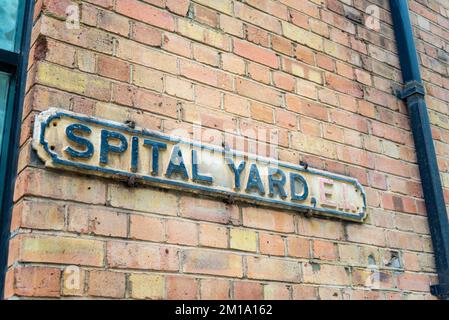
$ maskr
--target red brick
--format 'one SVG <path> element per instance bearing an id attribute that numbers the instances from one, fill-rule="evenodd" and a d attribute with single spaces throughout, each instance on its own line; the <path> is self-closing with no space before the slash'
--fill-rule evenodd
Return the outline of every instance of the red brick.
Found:
<path id="1" fill-rule="evenodd" d="M 14 231 L 21 227 L 24 228 L 40 229 L 55 230 L 60 230 L 64 229 L 65 218 L 64 215 L 64 207 L 55 203 L 38 202 L 30 201 L 24 201 L 14 207 L 13 212 L 13 216 L 11 224 L 11 231 Z"/>
<path id="2" fill-rule="evenodd" d="M 168 220 L 166 224 L 167 240 L 168 243 L 180 244 L 189 245 L 198 245 L 198 226 L 194 223 L 175 220 Z"/>
<path id="3" fill-rule="evenodd" d="M 247 65 L 247 75 L 252 79 L 258 82 L 261 82 L 265 84 L 270 84 L 271 81 L 270 70 L 269 68 L 252 62 L 248 62 Z"/>
<path id="4" fill-rule="evenodd" d="M 127 227 L 128 218 L 126 214 L 116 212 L 109 210 L 100 209 L 93 207 L 80 207 L 70 206 L 68 209 L 68 230 L 70 231 L 87 234 L 92 234 L 116 237 L 127 237 Z"/>
<path id="5" fill-rule="evenodd" d="M 328 87 L 340 92 L 348 94 L 354 97 L 361 98 L 363 97 L 363 91 L 359 85 L 354 83 L 354 82 L 348 80 L 341 77 L 336 76 L 333 74 L 328 73 L 327 75 L 326 73 L 326 83 Z"/>
<path id="6" fill-rule="evenodd" d="M 316 287 L 301 285 L 293 285 L 292 287 L 293 295 L 293 299 L 296 300 L 315 300 L 318 298 L 318 294 L 317 289 Z"/>
<path id="7" fill-rule="evenodd" d="M 242 257 L 236 254 L 233 254 L 196 249 L 194 250 L 188 250 L 183 252 L 183 273 L 190 273 L 216 275 L 241 278 L 243 275 L 243 266 Z"/>
<path id="8" fill-rule="evenodd" d="M 431 282 L 429 278 L 429 276 L 421 274 L 408 273 L 404 273 L 398 276 L 398 287 L 403 290 L 408 290 L 428 292 Z"/>
<path id="9" fill-rule="evenodd" d="M 159 29 L 153 28 L 141 23 L 136 23 L 133 25 L 132 32 L 132 39 L 133 39 L 139 42 L 152 46 L 158 47 L 162 46 L 162 33 Z"/>
<path id="10" fill-rule="evenodd" d="M 276 35 L 272 35 L 271 37 L 272 49 L 281 53 L 291 56 L 293 51 L 293 47 L 291 41 L 288 40 Z"/>
<path id="11" fill-rule="evenodd" d="M 233 283 L 233 295 L 235 300 L 262 300 L 264 295 L 263 292 L 263 287 L 261 284 L 254 282 L 246 282 L 238 281 L 234 282 Z"/>
<path id="12" fill-rule="evenodd" d="M 317 54 L 317 66 L 324 69 L 332 72 L 335 71 L 335 63 L 333 59 L 326 55 L 321 54 Z"/>
<path id="13" fill-rule="evenodd" d="M 288 233 L 294 231 L 293 215 L 283 212 L 265 209 L 252 207 L 246 207 L 242 209 L 243 215 L 243 225 L 250 227 L 274 231 Z"/>
<path id="14" fill-rule="evenodd" d="M 293 92 L 295 89 L 296 85 L 295 78 L 285 73 L 279 72 L 273 72 L 273 81 L 275 86 L 279 88 L 284 90 Z"/>
<path id="15" fill-rule="evenodd" d="M 112 241 L 107 243 L 107 257 L 108 265 L 113 268 L 117 268 L 153 270 L 179 271 L 178 249 L 169 247 L 163 247 L 154 245 L 138 243 Z"/>
<path id="16" fill-rule="evenodd" d="M 281 94 L 267 86 L 263 86 L 254 82 L 239 78 L 236 81 L 236 89 L 237 93 L 250 98 L 276 106 L 281 106 Z"/>
<path id="17" fill-rule="evenodd" d="M 312 49 L 309 48 L 298 44 L 296 47 L 295 52 L 295 56 L 297 59 L 298 60 L 303 62 L 309 65 L 314 65 L 315 63 L 315 55 Z"/>
<path id="18" fill-rule="evenodd" d="M 330 242 L 322 241 L 318 240 L 314 240 L 313 243 L 313 257 L 317 259 L 324 260 L 333 260 L 337 259 L 335 247 L 334 243 Z"/>
<path id="19" fill-rule="evenodd" d="M 183 37 L 170 33 L 164 33 L 162 37 L 162 42 L 164 50 L 186 57 L 190 58 L 192 55 L 191 42 Z"/>
<path id="20" fill-rule="evenodd" d="M 188 78 L 195 80 L 218 88 L 227 90 L 231 90 L 232 86 L 232 78 L 228 74 L 218 71 L 214 69 L 203 66 L 203 65 L 186 61 L 181 61 L 180 66 L 180 74 Z"/>
<path id="21" fill-rule="evenodd" d="M 125 37 L 128 37 L 130 32 L 130 23 L 128 19 L 119 15 L 106 11 L 102 11 L 98 17 L 98 26 L 103 29 L 104 29 L 110 32 L 119 34 Z"/>
<path id="22" fill-rule="evenodd" d="M 167 276 L 166 281 L 167 299 L 172 300 L 192 300 L 198 298 L 198 282 L 196 279 L 178 276 Z"/>
<path id="23" fill-rule="evenodd" d="M 123 298 L 125 294 L 126 279 L 126 275 L 124 273 L 104 271 L 89 271 L 89 282 L 88 295 L 93 296 L 99 297 L 116 298 Z"/>
<path id="24" fill-rule="evenodd" d="M 228 248 L 228 233 L 227 228 L 220 226 L 209 224 L 201 224 L 199 232 L 199 241 L 201 246 L 221 248 Z"/>
<path id="25" fill-rule="evenodd" d="M 310 256 L 310 242 L 308 239 L 296 237 L 288 237 L 287 239 L 288 253 L 289 256 L 301 258 L 309 258 Z"/>
<path id="26" fill-rule="evenodd" d="M 238 96 L 231 95 L 225 94 L 224 99 L 224 109 L 228 112 L 236 114 L 244 117 L 248 117 L 250 116 L 249 107 L 248 109 L 249 104 L 248 99 L 245 99 Z"/>
<path id="27" fill-rule="evenodd" d="M 328 109 L 318 104 L 305 100 L 293 95 L 288 94 L 286 97 L 286 101 L 287 109 L 314 118 L 314 119 L 328 121 L 329 116 L 328 115 Z"/>
<path id="28" fill-rule="evenodd" d="M 288 282 L 299 282 L 300 278 L 300 267 L 298 262 L 290 260 L 269 258 L 252 257 L 248 256 L 246 259 L 247 263 L 247 274 L 248 278 L 252 279 L 271 280 L 283 281 Z"/>
<path id="29" fill-rule="evenodd" d="M 234 39 L 234 53 L 241 56 L 253 61 L 263 64 L 276 69 L 279 67 L 279 61 L 277 56 L 271 51 L 249 43 L 240 40 Z"/>
<path id="30" fill-rule="evenodd" d="M 248 41 L 260 46 L 267 47 L 269 47 L 269 33 L 262 29 L 248 25 L 244 26 L 246 27 L 246 38 Z"/>
<path id="31" fill-rule="evenodd" d="M 11 291 L 5 293 L 5 299 L 12 295 L 32 297 L 60 297 L 60 286 L 61 272 L 59 268 L 39 267 L 17 267 L 9 271 L 14 280 Z"/>
<path id="32" fill-rule="evenodd" d="M 116 5 L 116 11 L 119 13 L 132 18 L 136 20 L 144 22 L 167 30 L 174 31 L 174 20 L 173 16 L 163 11 L 136 0 L 117 0 Z"/>
<path id="33" fill-rule="evenodd" d="M 277 109 L 276 112 L 276 122 L 278 126 L 286 128 L 290 130 L 296 130 L 298 127 L 297 115 L 288 111 Z"/>
<path id="34" fill-rule="evenodd" d="M 139 215 L 130 215 L 130 227 L 129 231 L 130 235 L 130 238 L 135 239 L 151 241 L 159 242 L 163 242 L 165 239 L 165 225 L 163 220 L 156 218 L 147 216 Z"/>
<path id="35" fill-rule="evenodd" d="M 322 264 L 310 263 L 303 263 L 303 275 L 304 283 L 322 284 L 333 285 L 339 285 L 346 286 L 350 284 L 350 280 L 349 271 L 342 266 L 338 266 Z"/>
<path id="36" fill-rule="evenodd" d="M 21 172 L 17 179 L 15 192 L 14 196 L 16 201 L 25 195 L 35 195 L 43 197 L 49 197 L 64 200 L 74 200 L 92 204 L 104 204 L 106 200 L 106 188 L 103 182 L 82 177 L 77 177 L 48 171 L 27 169 Z"/>
<path id="37" fill-rule="evenodd" d="M 217 279 L 202 279 L 200 282 L 200 295 L 202 300 L 226 300 L 230 299 L 230 285 L 229 281 L 225 280 Z"/>
<path id="38" fill-rule="evenodd" d="M 264 233 L 259 233 L 259 244 L 260 252 L 263 254 L 280 256 L 284 256 L 285 254 L 284 244 L 284 240 L 281 236 L 277 235 L 270 234 Z"/>
<path id="39" fill-rule="evenodd" d="M 197 5 L 194 5 L 195 16 L 195 20 L 201 23 L 207 24 L 208 25 L 214 28 L 216 28 L 218 23 L 218 16 L 217 12 L 208 8 Z"/>
<path id="40" fill-rule="evenodd" d="M 273 110 L 271 107 L 264 104 L 259 103 L 251 101 L 250 106 L 250 108 L 251 118 L 268 123 L 273 123 L 274 121 Z"/>
<path id="41" fill-rule="evenodd" d="M 202 45 L 194 44 L 193 47 L 193 53 L 194 59 L 200 62 L 202 62 L 209 65 L 217 67 L 219 62 L 219 52 L 216 50 Z"/>
<path id="42" fill-rule="evenodd" d="M 166 6 L 168 9 L 170 11 L 174 13 L 182 16 L 186 16 L 187 13 L 189 8 L 190 2 L 190 0 L 166 0 Z"/>
<path id="43" fill-rule="evenodd" d="M 238 207 L 213 200 L 204 199 L 200 198 L 195 198 L 187 196 L 180 198 L 180 212 L 181 216 L 197 220 L 203 220 L 220 223 L 226 224 L 231 223 L 238 223 L 239 219 L 239 212 Z"/>

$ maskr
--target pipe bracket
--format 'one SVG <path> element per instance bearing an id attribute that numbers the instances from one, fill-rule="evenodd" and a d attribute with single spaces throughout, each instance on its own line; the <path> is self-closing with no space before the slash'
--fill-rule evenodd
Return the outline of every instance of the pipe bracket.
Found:
<path id="1" fill-rule="evenodd" d="M 431 294 L 438 297 L 443 298 L 448 298 L 449 296 L 449 285 L 448 283 L 444 283 L 442 284 L 432 285 L 431 288 Z"/>
<path id="2" fill-rule="evenodd" d="M 416 94 L 423 96 L 425 96 L 425 90 L 424 86 L 421 82 L 415 81 L 408 81 L 402 88 L 402 90 L 395 90 L 395 94 L 399 99 L 404 100 L 405 100 L 409 97 Z"/>

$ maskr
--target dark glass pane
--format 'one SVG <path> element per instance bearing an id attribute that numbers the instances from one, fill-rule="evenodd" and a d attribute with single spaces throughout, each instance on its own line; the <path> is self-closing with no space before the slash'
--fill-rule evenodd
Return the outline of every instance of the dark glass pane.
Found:
<path id="1" fill-rule="evenodd" d="M 0 0 L 0 49 L 11 51 L 15 51 L 15 45 L 17 26 L 18 9 L 20 0 Z"/>
<path id="2" fill-rule="evenodd" d="M 0 147 L 2 146 L 3 136 L 4 134 L 6 113 L 8 96 L 9 87 L 10 75 L 6 73 L 2 72 L 0 72 Z M 0 160 L 1 158 L 1 147 L 0 149 Z"/>

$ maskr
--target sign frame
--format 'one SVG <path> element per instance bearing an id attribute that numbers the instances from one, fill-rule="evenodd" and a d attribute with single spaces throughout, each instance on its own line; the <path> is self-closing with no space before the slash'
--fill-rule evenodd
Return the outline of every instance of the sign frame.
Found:
<path id="1" fill-rule="evenodd" d="M 85 115 L 77 114 L 63 109 L 51 108 L 36 115 L 33 137 L 33 149 L 37 151 L 39 158 L 44 161 L 47 167 L 62 168 L 71 171 L 92 174 L 124 181 L 135 178 L 136 182 L 140 181 L 147 185 L 151 185 L 167 189 L 180 189 L 192 193 L 204 193 L 227 200 L 231 199 L 248 203 L 300 212 L 307 212 L 313 215 L 330 217 L 357 222 L 363 222 L 367 216 L 366 209 L 366 194 L 363 187 L 356 179 L 312 168 L 308 168 L 261 156 L 202 143 L 183 138 L 166 135 L 155 131 L 137 127 L 133 128 L 126 124 L 114 121 L 100 119 Z M 45 137 L 46 130 L 52 121 L 62 117 L 67 117 L 76 121 L 104 127 L 134 135 L 163 140 L 175 144 L 182 144 L 215 152 L 274 165 L 279 167 L 338 181 L 353 185 L 363 198 L 363 205 L 358 213 L 350 213 L 330 208 L 314 207 L 300 203 L 289 202 L 278 199 L 273 199 L 253 194 L 244 194 L 237 192 L 222 190 L 203 184 L 195 184 L 148 175 L 141 175 L 128 171 L 119 170 L 72 161 L 60 158 L 57 153 L 52 151 Z M 43 159 L 46 157 L 41 152 L 46 152 L 50 159 Z"/>

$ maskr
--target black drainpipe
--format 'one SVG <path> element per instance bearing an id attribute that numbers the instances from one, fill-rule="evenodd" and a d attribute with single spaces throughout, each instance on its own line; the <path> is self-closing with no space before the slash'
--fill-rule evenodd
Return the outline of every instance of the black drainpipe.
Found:
<path id="1" fill-rule="evenodd" d="M 406 102 L 411 123 L 423 191 L 435 258 L 436 268 L 438 274 L 439 284 L 431 286 L 431 293 L 443 299 L 449 298 L 449 223 L 441 183 L 440 176 L 425 99 L 425 91 L 420 72 L 419 65 L 408 8 L 407 0 L 390 0 L 390 4 L 399 57 L 403 74 L 404 88 L 398 95 Z"/>

